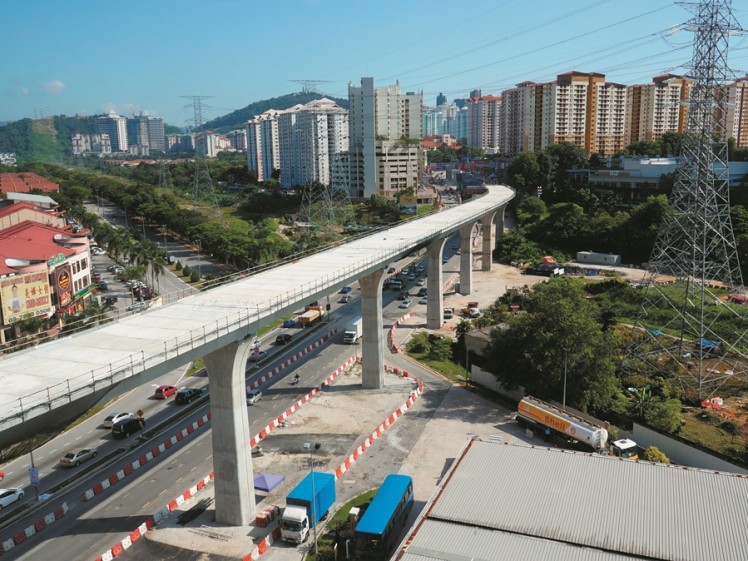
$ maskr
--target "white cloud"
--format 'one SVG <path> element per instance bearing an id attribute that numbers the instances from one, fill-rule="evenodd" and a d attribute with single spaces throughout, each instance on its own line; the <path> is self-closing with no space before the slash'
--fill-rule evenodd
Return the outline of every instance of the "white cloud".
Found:
<path id="1" fill-rule="evenodd" d="M 114 112 L 117 113 L 117 107 L 115 103 L 113 102 L 107 102 L 102 104 L 101 103 L 100 107 L 104 113 Z"/>
<path id="2" fill-rule="evenodd" d="M 30 93 L 30 91 L 28 87 L 22 87 L 20 90 L 21 94 L 25 96 L 29 95 Z"/>
<path id="3" fill-rule="evenodd" d="M 42 86 L 45 91 L 50 94 L 56 95 L 62 92 L 66 89 L 66 85 L 60 80 L 56 79 L 46 83 Z"/>

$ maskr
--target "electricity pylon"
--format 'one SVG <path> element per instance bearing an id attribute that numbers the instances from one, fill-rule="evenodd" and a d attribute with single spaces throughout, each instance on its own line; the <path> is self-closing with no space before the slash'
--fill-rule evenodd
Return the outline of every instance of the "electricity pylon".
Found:
<path id="1" fill-rule="evenodd" d="M 202 198 L 208 199 L 211 203 L 214 216 L 220 216 L 220 212 L 215 192 L 209 172 L 206 160 L 208 152 L 208 142 L 206 134 L 203 130 L 202 110 L 203 106 L 202 100 L 212 96 L 179 96 L 187 99 L 191 99 L 192 103 L 187 106 L 193 108 L 194 116 L 193 120 L 194 124 L 195 138 L 195 173 L 193 199 L 193 208 L 198 205 L 198 201 Z"/>
<path id="2" fill-rule="evenodd" d="M 730 36 L 741 30 L 731 13 L 731 0 L 703 0 L 697 3 L 684 4 L 695 14 L 686 27 L 695 33 L 690 78 L 693 82 L 688 107 L 688 119 L 671 199 L 671 210 L 664 218 L 643 280 L 644 300 L 623 365 L 625 371 L 679 380 L 689 400 L 699 401 L 712 397 L 725 384 L 737 379 L 748 380 L 748 306 L 742 305 L 744 290 L 737 249 L 730 219 L 726 117 L 727 86 L 730 75 L 727 63 L 728 40 Z"/>

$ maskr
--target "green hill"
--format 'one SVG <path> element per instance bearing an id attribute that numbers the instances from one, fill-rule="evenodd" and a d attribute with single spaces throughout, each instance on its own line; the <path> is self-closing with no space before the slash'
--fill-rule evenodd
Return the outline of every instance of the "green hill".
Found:
<path id="1" fill-rule="evenodd" d="M 0 152 L 14 152 L 19 161 L 65 162 L 69 157 L 72 151 L 71 135 L 76 132 L 92 134 L 96 132 L 95 127 L 95 116 L 71 117 L 62 115 L 39 119 L 24 119 L 10 123 L 0 128 Z"/>
<path id="2" fill-rule="evenodd" d="M 309 92 L 298 92 L 265 100 L 254 102 L 243 108 L 234 111 L 226 115 L 214 119 L 205 123 L 203 128 L 222 133 L 241 128 L 243 128 L 246 122 L 256 116 L 270 109 L 283 110 L 287 109 L 297 104 L 305 104 L 311 101 L 325 97 L 324 94 Z M 343 108 L 348 109 L 348 100 L 331 97 L 327 97 Z"/>

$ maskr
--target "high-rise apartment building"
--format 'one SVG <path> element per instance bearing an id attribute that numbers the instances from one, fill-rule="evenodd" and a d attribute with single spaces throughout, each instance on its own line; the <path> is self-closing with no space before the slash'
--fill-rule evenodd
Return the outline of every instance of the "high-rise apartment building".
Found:
<path id="1" fill-rule="evenodd" d="M 447 98 L 443 93 L 439 93 L 437 96 L 436 101 L 436 105 L 439 106 L 446 105 L 447 103 Z"/>
<path id="2" fill-rule="evenodd" d="M 468 146 L 481 149 L 488 154 L 498 153 L 500 148 L 500 128 L 501 96 L 487 95 L 469 99 L 467 106 L 467 136 Z"/>
<path id="3" fill-rule="evenodd" d="M 728 86 L 727 91 L 728 96 L 726 122 L 727 124 L 727 136 L 735 139 L 737 148 L 748 148 L 748 75 L 739 79 Z"/>
<path id="4" fill-rule="evenodd" d="M 348 112 L 329 99 L 323 98 L 301 105 L 297 105 L 278 114 L 278 128 L 280 160 L 280 183 L 288 187 L 313 183 L 329 185 L 333 182 L 333 163 L 336 159 L 337 155 L 348 151 Z"/>
<path id="5" fill-rule="evenodd" d="M 534 82 L 524 82 L 511 89 L 502 92 L 502 100 L 500 110 L 500 129 L 499 133 L 500 147 L 500 152 L 507 155 L 515 155 L 527 150 L 529 145 L 530 128 L 533 121 L 532 116 L 534 108 L 531 103 Z"/>
<path id="6" fill-rule="evenodd" d="M 351 192 L 352 197 L 367 198 L 376 193 L 391 198 L 395 197 L 399 191 L 411 188 L 417 192 L 423 166 L 423 158 L 421 146 L 423 93 L 411 93 L 401 94 L 399 84 L 376 88 L 372 77 L 361 78 L 361 86 L 349 85 L 349 119 L 350 141 L 349 161 Z"/>
<path id="7" fill-rule="evenodd" d="M 280 163 L 278 123 L 279 111 L 271 109 L 247 121 L 247 151 L 248 169 L 255 172 L 259 182 L 271 179 L 273 170 L 280 169 Z"/>
<path id="8" fill-rule="evenodd" d="M 661 139 L 664 134 L 669 132 L 678 133 L 685 132 L 687 117 L 687 104 L 690 94 L 690 83 L 685 77 L 669 74 L 665 74 L 654 77 L 651 84 L 635 84 L 627 87 L 626 110 L 626 124 L 625 145 L 643 141 L 655 141 Z"/>
<path id="9" fill-rule="evenodd" d="M 111 150 L 114 152 L 126 152 L 129 146 L 128 139 L 126 118 L 118 115 L 112 111 L 106 116 L 101 116 L 97 118 L 97 132 L 99 135 L 108 134 L 111 144 Z"/>
<path id="10" fill-rule="evenodd" d="M 543 83 L 524 82 L 501 94 L 508 106 L 501 113 L 501 129 L 505 137 L 502 141 L 502 150 L 510 154 L 525 150 L 540 151 L 556 143 L 567 142 L 583 148 L 587 154 L 598 153 L 604 155 L 618 154 L 625 146 L 626 86 L 618 84 L 606 82 L 604 74 L 573 71 L 558 75 L 555 81 Z"/>

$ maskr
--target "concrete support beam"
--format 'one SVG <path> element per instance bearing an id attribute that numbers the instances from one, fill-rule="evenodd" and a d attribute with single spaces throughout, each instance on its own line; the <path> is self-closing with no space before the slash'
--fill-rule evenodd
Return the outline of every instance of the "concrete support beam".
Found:
<path id="1" fill-rule="evenodd" d="M 463 295 L 469 295 L 472 291 L 472 237 L 474 230 L 475 224 L 470 224 L 460 229 L 460 248 L 461 252 L 460 259 L 460 279 L 459 292 Z"/>
<path id="2" fill-rule="evenodd" d="M 496 239 L 503 236 L 505 220 L 505 213 L 506 207 L 508 203 L 506 203 L 498 208 L 496 212 Z"/>
<path id="3" fill-rule="evenodd" d="M 248 526 L 252 520 L 256 510 L 251 453 L 249 442 L 251 437 L 247 414 L 245 380 L 246 366 L 254 337 L 244 341 L 235 342 L 205 356 L 204 361 L 209 376 L 212 435 L 213 461 L 215 476 L 215 503 L 216 521 L 235 526 Z"/>
<path id="4" fill-rule="evenodd" d="M 386 269 L 381 269 L 359 279 L 362 295 L 362 388 L 367 389 L 380 389 L 384 387 L 384 343 L 382 309 L 382 288 L 384 279 L 386 275 Z"/>
<path id="5" fill-rule="evenodd" d="M 442 251 L 446 241 L 445 237 L 433 241 L 428 245 L 427 268 L 428 273 L 427 280 L 427 328 L 432 329 L 440 329 L 443 323 L 443 304 L 442 291 L 444 282 L 442 270 Z"/>
<path id="6" fill-rule="evenodd" d="M 496 216 L 496 212 L 487 213 L 481 220 L 482 228 L 482 249 L 481 253 L 482 259 L 482 271 L 490 271 L 492 266 L 492 252 L 495 246 L 495 227 L 494 220 Z"/>

